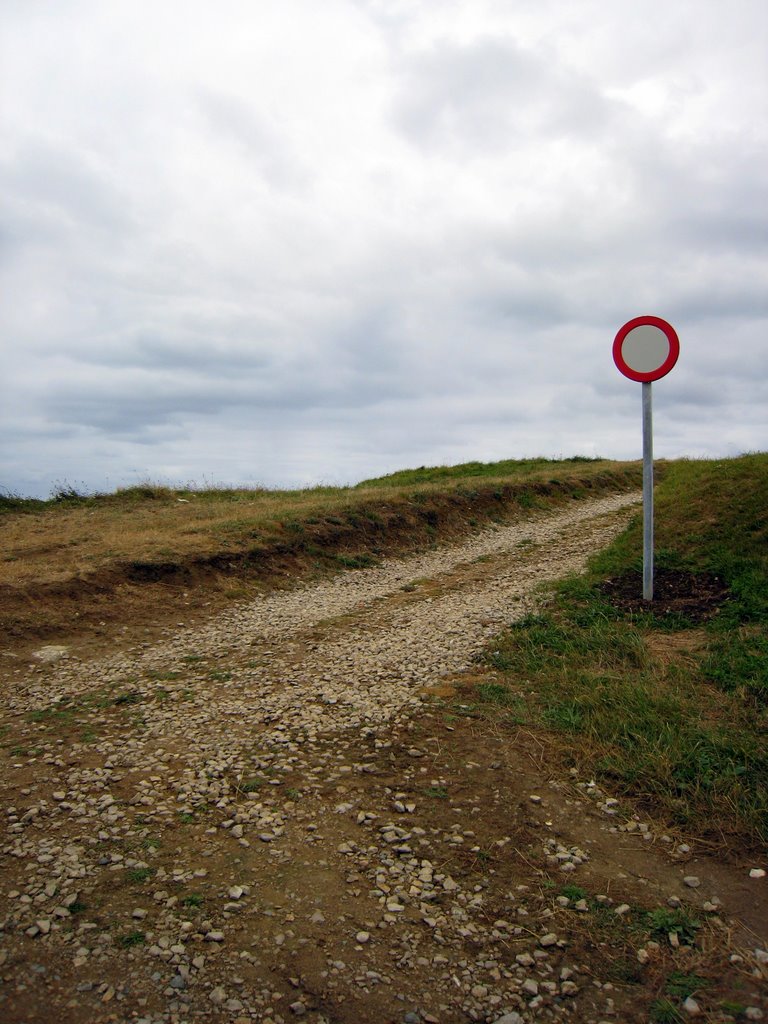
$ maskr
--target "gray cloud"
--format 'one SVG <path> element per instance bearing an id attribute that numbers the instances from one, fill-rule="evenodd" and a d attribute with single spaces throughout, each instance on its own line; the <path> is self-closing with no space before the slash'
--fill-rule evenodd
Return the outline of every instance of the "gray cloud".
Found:
<path id="1" fill-rule="evenodd" d="M 270 186 L 279 189 L 302 189 L 309 185 L 311 178 L 310 169 L 294 151 L 288 139 L 275 130 L 254 104 L 249 103 L 238 97 L 203 90 L 199 92 L 197 99 L 198 108 L 214 138 L 240 152 L 255 172 L 262 175 Z"/>
<path id="2" fill-rule="evenodd" d="M 604 98 L 583 77 L 552 64 L 545 53 L 535 53 L 518 45 L 513 38 L 480 38 L 467 45 L 445 44 L 417 54 L 404 61 L 400 92 L 395 108 L 395 122 L 412 142 L 419 146 L 436 146 L 461 159 L 501 152 L 514 153 L 519 146 L 544 137 L 550 142 L 573 137 L 582 145 L 588 140 L 603 139 L 620 113 L 618 105 Z"/>

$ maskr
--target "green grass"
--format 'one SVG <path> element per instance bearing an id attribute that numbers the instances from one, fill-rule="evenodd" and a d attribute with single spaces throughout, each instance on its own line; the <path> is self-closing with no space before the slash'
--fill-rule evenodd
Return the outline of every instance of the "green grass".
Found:
<path id="1" fill-rule="evenodd" d="M 395 472 L 382 477 L 366 480 L 356 485 L 359 489 L 375 487 L 409 486 L 427 483 L 440 483 L 473 479 L 508 477 L 524 477 L 547 468 L 578 465 L 586 463 L 601 463 L 602 459 L 576 455 L 569 458 L 557 460 L 542 457 L 485 463 L 477 461 L 451 466 L 422 467 Z"/>
<path id="2" fill-rule="evenodd" d="M 678 939 L 682 944 L 691 945 L 695 944 L 696 934 L 702 923 L 695 917 L 689 909 L 681 907 L 673 909 L 659 908 L 649 913 L 648 922 L 651 934 L 658 939 L 665 939 L 671 934 L 677 935 Z"/>
<path id="3" fill-rule="evenodd" d="M 653 1002 L 648 1010 L 650 1014 L 649 1019 L 653 1024 L 683 1024 L 685 1019 L 682 1014 L 671 1000 L 667 998 L 662 998 Z"/>
<path id="4" fill-rule="evenodd" d="M 424 789 L 424 795 L 436 799 L 448 799 L 448 792 L 446 788 L 442 786 L 431 786 Z"/>
<path id="5" fill-rule="evenodd" d="M 127 870 L 127 876 L 128 880 L 133 883 L 142 883 L 150 879 L 155 873 L 153 868 L 146 867 L 144 868 L 138 868 Z"/>
<path id="6" fill-rule="evenodd" d="M 707 987 L 709 983 L 707 979 L 695 974 L 678 971 L 673 971 L 668 978 L 665 985 L 665 989 L 667 994 L 683 1001 L 698 992 Z"/>
<path id="7" fill-rule="evenodd" d="M 599 589 L 603 580 L 639 570 L 642 564 L 642 524 L 640 516 L 580 577 L 562 582 L 540 612 L 513 625 L 494 641 L 482 660 L 500 672 L 499 683 L 484 683 L 486 705 L 490 693 L 502 700 L 500 685 L 525 693 L 531 718 L 560 737 L 565 753 L 574 763 L 585 757 L 611 789 L 632 794 L 671 823 L 695 827 L 705 836 L 731 836 L 754 846 L 768 841 L 768 516 L 768 454 L 728 460 L 665 464 L 655 495 L 658 563 L 686 572 L 715 574 L 727 584 L 730 596 L 710 620 L 696 624 L 685 617 L 654 614 L 653 608 L 635 614 L 617 611 Z"/>

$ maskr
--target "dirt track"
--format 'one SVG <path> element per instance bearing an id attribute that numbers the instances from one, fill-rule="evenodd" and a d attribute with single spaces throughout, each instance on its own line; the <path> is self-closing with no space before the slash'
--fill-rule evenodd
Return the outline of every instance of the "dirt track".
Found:
<path id="1" fill-rule="evenodd" d="M 719 988 L 696 996 L 703 1020 L 729 1020 L 714 1003 L 738 990 L 741 1006 L 761 1008 L 754 947 L 765 946 L 759 884 L 746 871 L 691 855 L 692 839 L 665 836 L 582 778 L 562 771 L 541 737 L 523 731 L 490 733 L 456 705 L 476 670 L 472 658 L 503 624 L 533 608 L 536 584 L 576 571 L 623 526 L 638 495 L 620 495 L 572 505 L 567 511 L 484 532 L 466 543 L 244 604 L 194 629 L 181 625 L 160 642 L 82 662 L 74 645 L 60 660 L 17 667 L 5 692 L 8 828 L 3 844 L 0 1018 L 5 1022 L 189 1021 L 438 1022 L 517 1020 L 644 1021 L 670 970 L 715 970 Z M 669 906 L 669 898 L 696 906 L 708 948 L 680 949 L 661 936 L 640 936 L 642 910 Z"/>

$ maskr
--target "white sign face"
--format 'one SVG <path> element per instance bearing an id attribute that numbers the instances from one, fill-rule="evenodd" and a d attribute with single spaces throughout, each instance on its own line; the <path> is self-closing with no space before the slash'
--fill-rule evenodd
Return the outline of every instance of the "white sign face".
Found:
<path id="1" fill-rule="evenodd" d="M 666 321 L 654 316 L 641 316 L 627 322 L 617 333 L 613 346 L 613 357 L 618 370 L 627 377 L 638 382 L 649 383 L 664 376 L 675 366 L 679 353 L 679 340 L 673 327 Z"/>
<path id="2" fill-rule="evenodd" d="M 666 362 L 670 352 L 670 343 L 666 334 L 657 327 L 647 324 L 643 324 L 630 331 L 626 336 L 622 345 L 622 354 L 625 364 L 636 372 L 643 374 L 651 373 Z"/>

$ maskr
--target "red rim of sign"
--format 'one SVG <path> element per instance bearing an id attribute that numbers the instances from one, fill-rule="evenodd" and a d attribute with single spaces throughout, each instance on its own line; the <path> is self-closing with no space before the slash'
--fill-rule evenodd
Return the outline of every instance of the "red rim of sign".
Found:
<path id="1" fill-rule="evenodd" d="M 676 363 L 679 355 L 680 347 L 678 335 L 674 329 L 667 321 L 655 316 L 646 315 L 634 318 L 622 326 L 616 336 L 613 345 L 613 359 L 619 371 L 627 377 L 638 382 L 649 382 L 657 380 L 669 373 Z M 641 326 L 654 326 L 663 332 L 669 343 L 669 352 L 667 357 L 661 365 L 655 369 L 647 372 L 640 372 L 630 367 L 625 361 L 622 354 L 622 346 L 630 332 Z"/>

